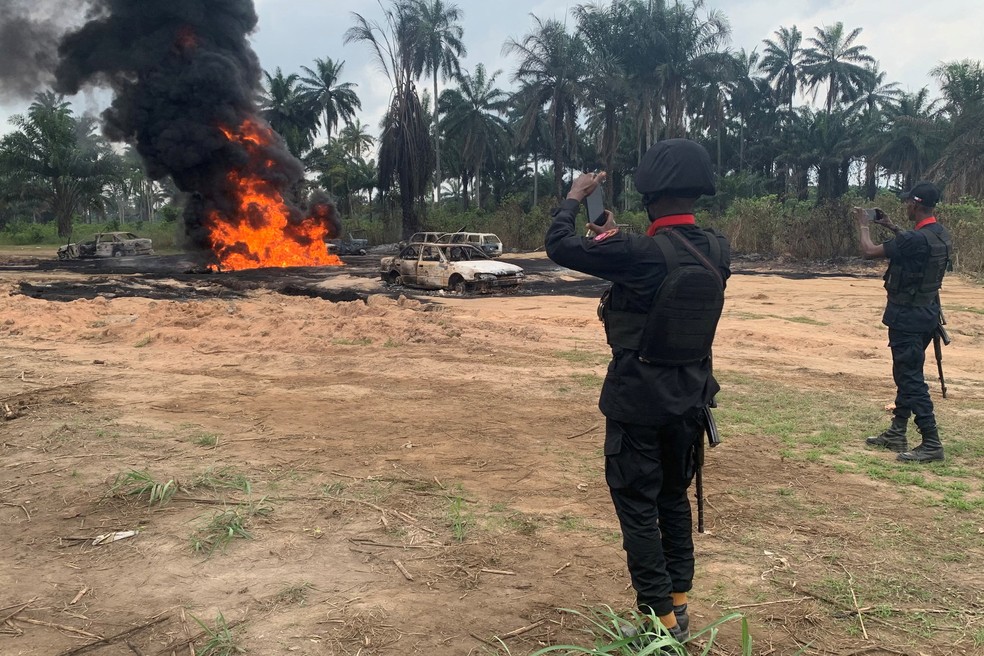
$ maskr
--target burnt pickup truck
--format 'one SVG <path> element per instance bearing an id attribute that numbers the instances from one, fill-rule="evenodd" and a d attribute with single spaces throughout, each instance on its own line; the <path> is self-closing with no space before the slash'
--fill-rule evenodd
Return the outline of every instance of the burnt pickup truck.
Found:
<path id="1" fill-rule="evenodd" d="M 152 240 L 147 238 L 141 238 L 131 232 L 109 232 L 107 233 L 98 233 L 84 241 L 76 243 L 70 243 L 59 248 L 57 252 L 58 258 L 62 260 L 90 258 L 105 258 L 142 255 L 153 255 Z"/>

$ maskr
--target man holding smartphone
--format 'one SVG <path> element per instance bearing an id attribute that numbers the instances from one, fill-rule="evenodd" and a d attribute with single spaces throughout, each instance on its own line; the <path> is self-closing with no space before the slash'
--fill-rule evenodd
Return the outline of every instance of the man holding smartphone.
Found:
<path id="1" fill-rule="evenodd" d="M 619 231 L 611 211 L 605 210 L 600 220 L 588 224 L 589 236 L 583 236 L 575 226 L 580 204 L 605 181 L 606 173 L 585 173 L 575 180 L 566 199 L 556 208 L 545 241 L 547 255 L 559 265 L 612 281 L 599 310 L 613 354 L 598 404 L 606 419 L 605 460 L 607 481 L 622 530 L 629 571 L 642 613 L 655 616 L 681 642 L 689 637 L 687 598 L 695 572 L 691 508 L 687 493 L 695 471 L 695 452 L 704 437 L 703 411 L 720 388 L 712 374 L 710 348 L 723 303 L 723 290 L 730 273 L 730 246 L 722 234 L 695 226 L 694 207 L 699 196 L 715 194 L 714 177 L 709 155 L 701 145 L 683 138 L 656 143 L 644 156 L 634 176 L 652 225 L 646 236 Z M 703 276 L 704 286 L 695 295 L 693 285 L 671 285 L 681 275 Z M 685 311 L 687 321 L 664 321 L 670 309 Z"/>
<path id="2" fill-rule="evenodd" d="M 905 462 L 928 462 L 944 460 L 944 451 L 938 432 L 933 405 L 924 376 L 925 351 L 940 324 L 941 310 L 939 294 L 944 275 L 950 265 L 952 243 L 949 233 L 935 218 L 935 207 L 940 199 L 940 191 L 933 183 L 922 181 L 901 196 L 909 220 L 913 222 L 914 230 L 901 231 L 880 209 L 870 210 L 855 207 L 854 216 L 859 228 L 862 255 L 867 259 L 888 258 L 889 266 L 884 278 L 888 299 L 882 321 L 889 329 L 889 340 L 893 361 L 893 377 L 897 387 L 894 414 L 890 427 L 879 435 L 866 438 L 867 444 L 886 448 L 898 453 L 897 460 Z M 869 225 L 872 221 L 890 229 L 896 236 L 880 245 L 871 241 Z M 913 415 L 922 439 L 921 443 L 910 451 L 906 437 L 907 421 Z"/>

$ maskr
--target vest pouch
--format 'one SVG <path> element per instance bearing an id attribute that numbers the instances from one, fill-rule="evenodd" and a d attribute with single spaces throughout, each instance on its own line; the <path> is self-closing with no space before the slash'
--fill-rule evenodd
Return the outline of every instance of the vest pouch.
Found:
<path id="1" fill-rule="evenodd" d="M 700 362 L 709 356 L 724 303 L 724 295 L 717 277 L 704 267 L 684 266 L 671 271 L 659 289 L 646 319 L 639 345 L 639 359 L 644 362 L 662 366 L 681 366 Z"/>

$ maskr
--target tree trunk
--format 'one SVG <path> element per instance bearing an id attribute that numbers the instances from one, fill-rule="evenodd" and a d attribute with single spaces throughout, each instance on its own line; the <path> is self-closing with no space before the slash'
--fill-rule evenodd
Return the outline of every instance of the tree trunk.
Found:
<path id="1" fill-rule="evenodd" d="M 476 165 L 475 185 L 476 201 L 476 206 L 477 210 L 481 211 L 482 207 L 481 188 L 481 160 L 479 160 Z"/>
<path id="2" fill-rule="evenodd" d="M 553 154 L 555 191 L 558 201 L 563 199 L 563 161 L 562 157 L 563 137 L 563 123 L 559 108 L 555 107 L 553 143 Z"/>
<path id="3" fill-rule="evenodd" d="M 536 207 L 538 204 L 538 158 L 534 155 L 533 162 L 533 207 Z"/>
<path id="4" fill-rule="evenodd" d="M 437 68 L 435 67 L 433 74 L 434 104 L 434 115 L 433 119 L 436 163 L 436 176 L 434 190 L 434 203 L 440 202 L 440 189 L 442 181 L 439 123 L 437 87 L 438 82 L 437 77 Z"/>

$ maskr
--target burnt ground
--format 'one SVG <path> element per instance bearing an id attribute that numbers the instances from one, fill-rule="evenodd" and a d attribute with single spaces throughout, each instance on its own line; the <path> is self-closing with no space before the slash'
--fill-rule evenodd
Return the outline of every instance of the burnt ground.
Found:
<path id="1" fill-rule="evenodd" d="M 353 258 L 345 269 L 189 274 L 171 259 L 61 264 L 11 257 L 0 270 L 0 584 L 0 654 L 41 656 L 189 654 L 226 635 L 249 654 L 523 656 L 551 643 L 590 645 L 583 619 L 561 610 L 628 609 L 633 602 L 602 468 L 602 419 L 595 406 L 608 355 L 593 308 L 602 283 L 560 271 L 535 253 L 518 257 L 532 278 L 526 291 L 504 296 L 463 296 L 385 288 L 375 279 L 374 258 Z M 945 464 L 913 469 L 861 444 L 861 438 L 885 426 L 892 369 L 880 317 L 884 293 L 873 266 L 813 272 L 782 263 L 739 260 L 719 332 L 714 361 L 723 387 L 716 416 L 725 442 L 707 454 L 707 533 L 696 537 L 698 570 L 690 607 L 696 628 L 736 611 L 748 618 L 755 656 L 978 655 L 984 647 L 984 453 L 979 440 L 984 413 L 984 297 L 978 284 L 949 278 L 944 295 L 955 343 L 947 348 L 948 400 L 933 391 L 949 455 Z M 717 656 L 741 654 L 739 625 L 731 621 L 709 653 Z M 94 538 L 117 531 L 139 531 L 117 542 L 95 545 Z M 354 294 L 355 301 L 325 299 L 322 295 Z"/>
<path id="2" fill-rule="evenodd" d="M 169 299 L 240 298 L 250 290 L 265 289 L 292 296 L 306 296 L 331 301 L 365 300 L 370 294 L 381 293 L 394 298 L 404 295 L 424 299 L 444 293 L 381 284 L 370 286 L 325 285 L 326 280 L 340 276 L 375 282 L 379 280 L 378 268 L 379 256 L 343 256 L 346 266 L 279 269 L 263 269 L 222 273 L 206 271 L 189 256 L 171 255 L 65 261 L 0 259 L 0 272 L 34 272 L 50 274 L 77 274 L 86 280 L 56 280 L 40 284 L 25 282 L 20 284 L 20 292 L 33 298 L 64 302 L 78 299 L 140 297 L 161 300 Z M 586 276 L 572 275 L 540 254 L 510 254 L 503 259 L 522 267 L 529 277 L 523 288 L 512 294 L 532 296 L 561 294 L 587 298 L 599 298 L 607 285 L 604 281 Z M 868 278 L 880 274 L 874 267 L 859 260 L 848 260 L 817 267 L 741 258 L 735 260 L 733 275 L 778 276 L 792 280 L 832 277 Z"/>

